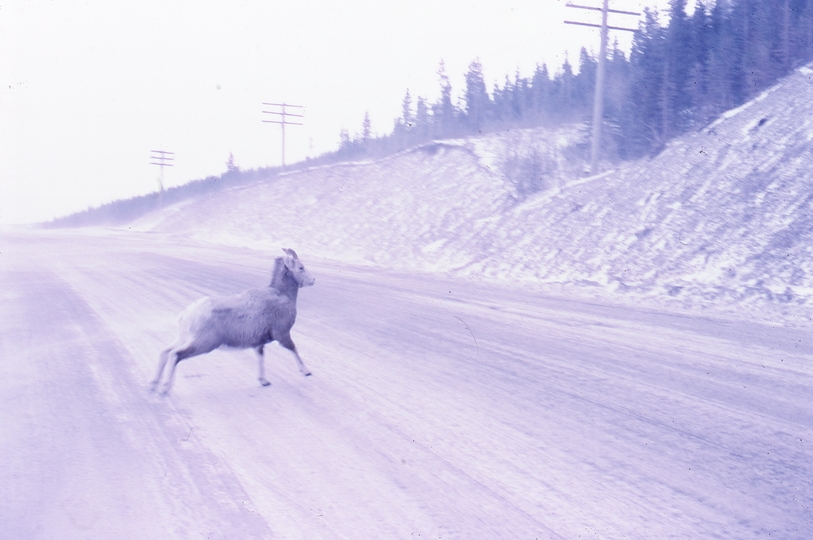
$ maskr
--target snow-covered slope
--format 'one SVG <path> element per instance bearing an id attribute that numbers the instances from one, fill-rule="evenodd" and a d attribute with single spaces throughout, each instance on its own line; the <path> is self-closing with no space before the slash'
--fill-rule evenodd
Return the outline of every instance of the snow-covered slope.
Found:
<path id="1" fill-rule="evenodd" d="M 731 111 L 705 129 L 676 140 L 657 157 L 595 180 L 575 182 L 558 193 L 542 195 L 513 209 L 484 229 L 483 236 L 504 247 L 505 257 L 515 263 L 511 274 L 524 277 L 530 274 L 543 281 L 570 283 L 592 283 L 610 288 L 718 300 L 740 300 L 756 297 L 782 302 L 808 303 L 813 293 L 813 266 L 811 201 L 813 197 L 813 71 L 805 67 L 741 108 Z M 487 274 L 503 274 L 504 265 L 489 259 L 468 270 Z"/>
<path id="2" fill-rule="evenodd" d="M 417 269 L 448 270 L 465 266 L 480 249 L 476 236 L 469 246 L 460 244 L 464 233 L 510 210 L 516 198 L 501 177 L 480 163 L 479 158 L 464 141 L 431 144 L 378 161 L 315 168 L 283 176 L 272 182 L 230 191 L 216 198 L 191 202 L 180 208 L 171 208 L 137 222 L 136 226 L 167 232 L 188 234 L 198 239 L 277 250 L 281 244 L 295 246 L 298 251 L 350 262 Z"/>
<path id="3" fill-rule="evenodd" d="M 813 253 L 810 246 L 813 149 L 813 69 L 803 67 L 749 103 L 725 114 L 709 127 L 675 140 L 660 155 L 593 178 L 576 179 L 580 163 L 574 156 L 584 137 L 577 128 L 551 133 L 541 130 L 512 132 L 458 141 L 435 142 L 379 161 L 314 168 L 222 194 L 215 199 L 198 200 L 164 210 L 132 225 L 138 228 L 189 235 L 195 239 L 275 249 L 283 243 L 310 254 L 348 262 L 414 270 L 443 271 L 471 277 L 482 276 L 572 287 L 608 294 L 675 300 L 686 303 L 741 305 L 753 301 L 759 304 L 806 305 L 813 301 Z M 516 183 L 516 162 L 533 154 L 544 157 L 545 191 L 525 198 Z"/>

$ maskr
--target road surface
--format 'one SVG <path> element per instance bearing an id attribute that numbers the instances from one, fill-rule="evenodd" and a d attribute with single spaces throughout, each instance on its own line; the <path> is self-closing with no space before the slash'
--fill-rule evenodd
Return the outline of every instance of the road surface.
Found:
<path id="1" fill-rule="evenodd" d="M 299 293 L 299 318 L 291 333 L 313 377 L 302 377 L 289 352 L 273 344 L 265 354 L 270 388 L 259 385 L 252 351 L 218 351 L 180 363 L 172 395 L 163 398 L 147 391 L 159 351 L 174 339 L 177 313 L 202 295 L 234 293 L 267 284 L 278 245 L 265 252 L 190 244 L 181 238 L 110 231 L 31 231 L 12 229 L 0 233 L 0 538 L 460 538 L 813 538 L 813 345 L 804 331 L 543 296 L 532 292 L 429 276 L 341 266 L 300 254 L 317 283 Z"/>

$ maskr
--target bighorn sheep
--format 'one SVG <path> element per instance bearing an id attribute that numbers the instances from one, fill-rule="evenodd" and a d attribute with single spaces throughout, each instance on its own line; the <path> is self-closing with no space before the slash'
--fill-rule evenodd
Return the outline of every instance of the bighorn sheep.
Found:
<path id="1" fill-rule="evenodd" d="M 276 258 L 271 284 L 267 288 L 250 290 L 238 295 L 201 298 L 186 308 L 179 316 L 180 335 L 173 344 L 161 352 L 156 374 L 150 388 L 154 392 L 159 385 L 165 365 L 169 359 L 169 373 L 162 389 L 162 394 L 168 394 L 172 386 L 176 366 L 182 360 L 210 352 L 222 346 L 242 349 L 253 348 L 257 355 L 259 366 L 259 381 L 264 387 L 271 384 L 265 377 L 263 351 L 265 344 L 275 341 L 293 353 L 301 372 L 306 376 L 312 375 L 302 361 L 289 333 L 296 319 L 296 301 L 299 288 L 313 285 L 315 281 L 293 250 L 283 248 L 287 256 Z"/>

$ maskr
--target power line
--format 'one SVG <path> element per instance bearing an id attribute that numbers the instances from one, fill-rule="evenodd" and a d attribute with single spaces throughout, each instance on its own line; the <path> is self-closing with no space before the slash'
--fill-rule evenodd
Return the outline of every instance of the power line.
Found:
<path id="1" fill-rule="evenodd" d="M 601 126 L 603 119 L 604 91 L 606 64 L 607 35 L 609 30 L 636 32 L 636 29 L 612 26 L 608 26 L 608 14 L 613 13 L 634 16 L 640 16 L 642 13 L 610 9 L 608 5 L 608 0 L 604 0 L 601 8 L 589 6 L 585 6 L 568 3 L 565 7 L 594 11 L 600 11 L 602 15 L 602 25 L 573 21 L 563 21 L 567 24 L 601 28 L 601 40 L 594 96 L 592 127 L 591 154 L 591 176 L 598 173 L 598 162 L 601 145 Z"/>
<path id="2" fill-rule="evenodd" d="M 262 121 L 266 123 L 272 123 L 281 125 L 282 133 L 282 166 L 285 167 L 285 125 L 304 125 L 300 122 L 291 122 L 287 120 L 289 117 L 298 118 L 304 118 L 304 114 L 296 114 L 298 111 L 304 113 L 304 106 L 298 105 L 294 105 L 283 103 L 264 103 L 261 104 L 265 107 L 275 107 L 279 110 L 263 110 L 262 113 L 265 114 L 276 115 L 275 119 Z M 285 108 L 293 108 L 297 112 L 288 112 Z"/>

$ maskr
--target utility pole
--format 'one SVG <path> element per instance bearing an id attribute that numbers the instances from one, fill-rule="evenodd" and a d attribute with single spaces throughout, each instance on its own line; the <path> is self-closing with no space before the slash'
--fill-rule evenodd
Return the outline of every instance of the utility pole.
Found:
<path id="1" fill-rule="evenodd" d="M 300 122 L 291 122 L 286 119 L 290 117 L 297 118 L 304 118 L 304 114 L 295 114 L 304 112 L 304 106 L 281 103 L 263 103 L 263 107 L 270 107 L 277 108 L 277 110 L 263 110 L 262 113 L 265 114 L 275 115 L 272 120 L 261 120 L 266 123 L 273 123 L 281 125 L 282 131 L 282 166 L 285 167 L 285 125 L 304 125 Z M 294 109 L 297 112 L 288 112 L 286 108 Z"/>
<path id="2" fill-rule="evenodd" d="M 170 152 L 162 150 L 151 150 L 150 161 L 150 165 L 155 165 L 160 167 L 159 192 L 159 202 L 162 198 L 164 189 L 164 167 L 172 167 L 174 160 L 174 152 Z"/>
<path id="3" fill-rule="evenodd" d="M 591 176 L 598 173 L 598 163 L 601 145 L 601 128 L 603 120 L 604 94 L 608 30 L 615 30 L 636 32 L 636 29 L 612 26 L 608 26 L 608 13 L 614 13 L 640 17 L 641 13 L 628 11 L 609 9 L 607 0 L 603 0 L 603 8 L 577 5 L 569 3 L 565 7 L 595 11 L 600 11 L 602 15 L 602 25 L 572 21 L 563 21 L 567 24 L 601 28 L 601 39 L 594 96 L 592 127 L 591 154 Z"/>

